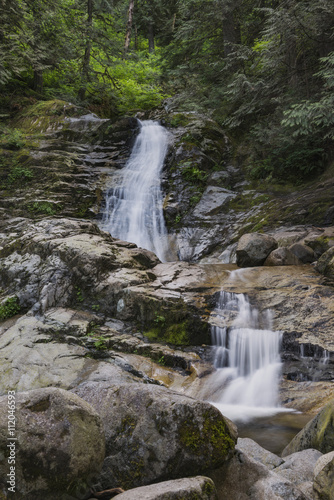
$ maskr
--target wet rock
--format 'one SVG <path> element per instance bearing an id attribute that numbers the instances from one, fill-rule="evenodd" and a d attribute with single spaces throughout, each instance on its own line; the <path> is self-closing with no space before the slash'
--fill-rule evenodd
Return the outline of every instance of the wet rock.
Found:
<path id="1" fill-rule="evenodd" d="M 314 491 L 314 495 L 316 500 L 333 500 L 334 496 L 334 451 L 331 452 L 320 457 L 316 463 L 314 470 L 314 481 L 313 485 Z"/>
<path id="2" fill-rule="evenodd" d="M 272 251 L 266 259 L 263 266 L 282 266 L 301 265 L 301 262 L 295 254 L 285 247 L 281 247 Z"/>
<path id="3" fill-rule="evenodd" d="M 204 192 L 200 201 L 196 206 L 193 212 L 193 216 L 197 218 L 201 219 L 214 214 L 220 210 L 225 204 L 236 196 L 236 194 L 226 189 L 214 186 L 208 186 Z"/>
<path id="4" fill-rule="evenodd" d="M 269 236 L 262 234 L 258 233 L 244 234 L 240 239 L 236 250 L 237 260 L 237 265 L 240 267 L 249 267 L 258 266 L 262 265 L 270 253 L 277 248 L 277 241 L 273 238 Z"/>
<path id="5" fill-rule="evenodd" d="M 317 263 L 316 268 L 319 272 L 329 278 L 334 279 L 334 247 L 332 247 L 323 254 L 322 254 Z"/>
<path id="6" fill-rule="evenodd" d="M 195 475 L 220 466 L 226 461 L 234 447 L 236 436 L 234 426 L 223 417 L 217 409 L 207 403 L 196 400 L 161 387 L 135 384 L 128 384 L 117 386 L 107 383 L 86 383 L 72 390 L 92 405 L 100 415 L 104 423 L 106 436 L 106 457 L 98 485 L 102 489 L 120 486 L 126 489 L 164 480 L 183 477 L 185 475 Z"/>
<path id="7" fill-rule="evenodd" d="M 217 500 L 217 496 L 215 486 L 211 479 L 201 476 L 173 480 L 133 489 L 127 491 L 118 497 L 121 500 L 174 500 L 194 500 L 195 498 L 199 500 Z"/>
<path id="8" fill-rule="evenodd" d="M 249 438 L 239 438 L 237 444 L 236 448 L 248 456 L 264 465 L 269 469 L 274 469 L 278 467 L 285 462 L 284 460 L 276 455 L 263 448 L 256 442 Z"/>
<path id="9" fill-rule="evenodd" d="M 13 441 L 13 452 L 17 446 L 15 457 L 15 468 L 16 482 L 15 498 L 19 500 L 42 500 L 46 499 L 55 500 L 66 494 L 77 496 L 87 494 L 87 488 L 96 474 L 100 472 L 105 454 L 105 446 L 103 424 L 97 412 L 87 403 L 72 393 L 56 388 L 46 388 L 15 394 L 15 415 L 17 419 L 15 430 L 17 441 Z M 0 423 L 1 429 L 0 438 L 1 460 L 0 464 L 1 478 L 7 477 L 8 471 L 8 442 L 6 438 L 8 433 L 8 423 L 7 419 L 8 401 L 7 395 L 0 398 Z"/>
<path id="10" fill-rule="evenodd" d="M 313 249 L 317 258 L 319 257 L 328 250 L 334 246 L 334 227 L 328 227 L 326 228 L 315 228 L 305 237 L 303 241 L 305 244 Z"/>
<path id="11" fill-rule="evenodd" d="M 0 381 L 0 394 L 5 394 L 8 390 L 25 391 L 50 386 L 60 387 L 66 389 L 83 380 L 103 380 L 107 377 L 111 378 L 116 382 L 132 382 L 135 378 L 113 363 L 97 361 L 88 357 L 89 351 L 80 345 L 68 345 L 65 341 L 61 342 L 61 338 L 66 336 L 72 329 L 77 334 L 77 323 L 62 323 L 61 319 L 64 319 L 64 310 L 60 308 L 58 320 L 38 318 L 29 315 L 7 320 L 0 326 L 0 370 L 2 375 Z M 52 310 L 52 315 L 57 316 L 56 310 Z"/>
<path id="12" fill-rule="evenodd" d="M 285 448 L 282 453 L 282 457 L 286 456 L 299 451 L 311 448 L 318 450 L 325 454 L 333 451 L 334 447 L 334 400 L 333 400 L 325 406 L 294 438 Z"/>
<path id="13" fill-rule="evenodd" d="M 306 245 L 304 245 L 299 243 L 295 243 L 289 247 L 290 252 L 291 252 L 303 263 L 309 263 L 314 262 L 315 258 L 314 250 Z"/>
<path id="14" fill-rule="evenodd" d="M 298 242 L 307 236 L 309 232 L 309 228 L 305 226 L 293 226 L 291 227 L 284 227 L 274 231 L 270 232 L 270 235 L 275 238 L 278 243 L 278 247 L 289 247 L 294 244 Z"/>

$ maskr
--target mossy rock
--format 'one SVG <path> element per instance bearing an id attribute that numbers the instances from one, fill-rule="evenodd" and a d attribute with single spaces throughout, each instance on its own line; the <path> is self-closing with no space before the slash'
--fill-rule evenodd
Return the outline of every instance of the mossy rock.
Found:
<path id="1" fill-rule="evenodd" d="M 334 450 L 334 399 L 329 403 L 319 412 L 317 416 L 310 421 L 293 439 L 282 452 L 282 457 L 307 449 L 312 448 L 318 450 L 324 454 L 328 453 Z"/>
<path id="2" fill-rule="evenodd" d="M 101 416 L 105 424 L 107 456 L 98 482 L 105 488 L 120 486 L 127 489 L 157 482 L 199 474 L 219 467 L 227 461 L 233 451 L 237 437 L 234 426 L 221 415 L 220 411 L 208 403 L 191 398 L 159 386 L 134 383 L 113 386 L 107 382 L 102 384 L 91 382 L 78 387 L 73 391 L 91 404 Z"/>
<path id="3" fill-rule="evenodd" d="M 318 261 L 318 262 L 316 267 L 319 272 L 327 277 L 327 278 L 334 279 L 334 247 L 332 247 L 323 254 Z"/>

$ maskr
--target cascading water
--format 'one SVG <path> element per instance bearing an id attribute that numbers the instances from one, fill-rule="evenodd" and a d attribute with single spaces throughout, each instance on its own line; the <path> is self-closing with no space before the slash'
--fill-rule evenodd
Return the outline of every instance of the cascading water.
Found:
<path id="1" fill-rule="evenodd" d="M 117 186 L 109 190 L 106 199 L 106 207 L 102 222 L 103 229 L 110 232 L 113 237 L 132 242 L 143 248 L 153 251 L 163 261 L 172 260 L 168 241 L 168 237 L 163 215 L 163 200 L 160 182 L 160 176 L 168 146 L 168 139 L 166 130 L 156 122 L 152 121 L 139 122 L 141 127 L 140 132 L 136 140 L 130 157 L 125 167 L 121 172 L 119 181 Z"/>
<path id="2" fill-rule="evenodd" d="M 210 378 L 210 398 L 223 414 L 234 420 L 246 420 L 256 416 L 266 415 L 278 412 L 277 403 L 278 381 L 281 365 L 279 352 L 280 352 L 281 333 L 277 331 L 272 331 L 270 311 L 260 315 L 256 308 L 252 308 L 245 296 L 241 294 L 227 293 L 222 291 L 216 308 L 213 314 L 213 320 L 217 323 L 211 327 L 212 341 L 215 346 L 215 355 L 214 364 L 216 371 Z"/>

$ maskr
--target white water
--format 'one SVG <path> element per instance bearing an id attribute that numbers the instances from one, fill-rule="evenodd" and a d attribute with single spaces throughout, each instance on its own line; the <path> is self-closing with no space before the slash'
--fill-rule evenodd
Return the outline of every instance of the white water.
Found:
<path id="1" fill-rule="evenodd" d="M 102 228 L 110 233 L 113 237 L 134 243 L 138 246 L 152 251 L 163 261 L 171 260 L 167 232 L 163 216 L 163 200 L 160 183 L 160 176 L 167 150 L 168 142 L 166 130 L 156 122 L 150 121 L 140 122 L 141 130 L 136 140 L 130 157 L 125 167 L 121 172 L 119 181 L 117 186 L 109 191 L 106 200 L 105 214 L 102 221 Z"/>
<path id="2" fill-rule="evenodd" d="M 277 331 L 272 331 L 271 316 L 269 311 L 262 315 L 255 308 L 251 307 L 245 296 L 241 294 L 226 293 L 222 291 L 216 308 L 213 314 L 213 320 L 217 323 L 211 327 L 212 337 L 212 342 L 216 346 L 214 364 L 216 371 L 210 378 L 210 388 L 212 403 L 219 408 L 222 413 L 233 420 L 245 421 L 257 416 L 263 416 L 277 413 L 278 382 L 281 367 L 280 354 L 281 333 Z"/>

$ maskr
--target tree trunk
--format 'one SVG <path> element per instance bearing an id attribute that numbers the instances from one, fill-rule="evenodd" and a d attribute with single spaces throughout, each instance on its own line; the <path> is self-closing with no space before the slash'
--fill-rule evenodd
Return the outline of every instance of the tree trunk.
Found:
<path id="1" fill-rule="evenodd" d="M 87 0 L 87 38 L 85 50 L 82 67 L 82 86 L 79 90 L 78 95 L 79 99 L 84 100 L 86 92 L 86 84 L 89 80 L 89 71 L 91 48 L 91 35 L 93 19 L 93 0 Z"/>
<path id="2" fill-rule="evenodd" d="M 34 70 L 33 79 L 33 90 L 41 94 L 43 90 L 43 71 L 41 70 Z"/>
<path id="3" fill-rule="evenodd" d="M 153 53 L 155 48 L 154 37 L 154 30 L 153 25 L 151 22 L 148 27 L 148 35 L 149 49 L 149 53 Z"/>
<path id="4" fill-rule="evenodd" d="M 222 25 L 223 25 L 224 53 L 226 58 L 233 50 L 231 45 L 241 43 L 240 23 L 236 18 L 235 12 L 239 4 L 238 0 L 230 4 L 224 5 L 223 9 L 223 13 L 224 17 Z"/>
<path id="5" fill-rule="evenodd" d="M 134 0 L 130 0 L 128 12 L 128 17 L 126 34 L 125 41 L 124 49 L 124 53 L 125 55 L 128 51 L 131 39 L 131 35 L 133 19 L 134 4 Z"/>

